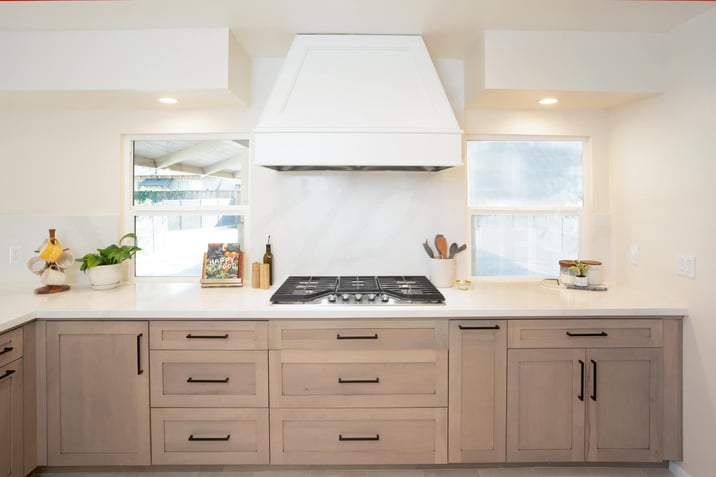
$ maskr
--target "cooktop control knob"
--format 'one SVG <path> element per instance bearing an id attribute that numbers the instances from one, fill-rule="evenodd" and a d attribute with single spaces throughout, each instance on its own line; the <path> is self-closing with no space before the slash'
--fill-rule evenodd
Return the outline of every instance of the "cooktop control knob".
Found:
<path id="1" fill-rule="evenodd" d="M 388 302 L 389 300 L 389 299 L 388 295 L 384 294 L 382 294 L 381 297 L 380 296 L 382 302 Z"/>
<path id="2" fill-rule="evenodd" d="M 330 294 L 328 297 L 328 301 L 332 303 L 336 302 L 337 296 L 334 294 Z"/>
<path id="3" fill-rule="evenodd" d="M 358 293 L 354 295 L 355 299 L 357 302 L 361 301 L 361 300 L 363 296 L 362 294 Z"/>
<path id="4" fill-rule="evenodd" d="M 371 293 L 367 295 L 369 301 L 373 302 L 375 300 L 376 296 L 376 295 Z"/>
<path id="5" fill-rule="evenodd" d="M 350 295 L 346 293 L 343 293 L 341 297 L 343 301 L 348 301 L 350 299 Z"/>

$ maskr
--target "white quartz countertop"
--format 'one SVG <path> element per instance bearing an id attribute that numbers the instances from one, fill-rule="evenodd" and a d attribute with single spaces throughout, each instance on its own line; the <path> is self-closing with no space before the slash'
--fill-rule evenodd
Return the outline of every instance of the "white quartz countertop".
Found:
<path id="1" fill-rule="evenodd" d="M 152 283 L 122 284 L 116 289 L 100 291 L 86 286 L 76 286 L 66 292 L 50 295 L 34 295 L 32 289 L 0 288 L 0 333 L 36 318 L 45 319 L 252 319 L 413 318 L 554 317 L 617 317 L 684 316 L 688 313 L 685 304 L 660 293 L 650 293 L 621 288 L 611 288 L 604 292 L 552 288 L 544 286 L 541 281 L 507 282 L 487 282 L 477 281 L 470 290 L 441 289 L 446 298 L 446 303 L 438 305 L 353 305 L 331 304 L 281 305 L 268 303 L 276 287 L 266 290 L 247 288 L 201 288 L 198 283 Z"/>

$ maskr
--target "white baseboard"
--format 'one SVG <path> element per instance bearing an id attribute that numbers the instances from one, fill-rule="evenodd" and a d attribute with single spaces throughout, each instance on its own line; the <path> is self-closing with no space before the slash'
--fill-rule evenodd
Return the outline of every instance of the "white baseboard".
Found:
<path id="1" fill-rule="evenodd" d="M 670 462 L 669 465 L 669 470 L 677 477 L 691 477 L 691 475 L 683 469 L 679 462 Z"/>

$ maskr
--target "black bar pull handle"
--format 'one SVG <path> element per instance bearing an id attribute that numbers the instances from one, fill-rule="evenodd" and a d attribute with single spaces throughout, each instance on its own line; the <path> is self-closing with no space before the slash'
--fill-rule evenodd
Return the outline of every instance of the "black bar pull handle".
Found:
<path id="1" fill-rule="evenodd" d="M 593 366 L 593 374 L 592 393 L 589 397 L 594 401 L 598 400 L 597 399 L 597 362 L 594 360 L 590 360 Z"/>
<path id="2" fill-rule="evenodd" d="M 0 351 L 0 355 L 2 355 L 6 353 L 10 352 L 14 350 L 14 347 L 4 347 L 2 351 Z"/>
<path id="3" fill-rule="evenodd" d="M 585 365 L 584 361 L 580 360 L 579 359 L 580 369 L 580 392 L 578 396 L 579 401 L 584 401 L 585 376 Z"/>
<path id="4" fill-rule="evenodd" d="M 144 333 L 139 333 L 136 338 L 137 350 L 137 375 L 142 375 L 144 371 L 143 372 L 141 361 L 141 341 L 143 334 Z"/>
<path id="5" fill-rule="evenodd" d="M 380 436 L 379 434 L 375 434 L 375 436 L 345 436 L 341 434 L 339 434 L 339 441 L 378 441 L 380 440 Z"/>
<path id="6" fill-rule="evenodd" d="M 378 339 L 378 335 L 379 334 L 375 333 L 372 335 L 342 335 L 339 333 L 336 338 L 338 340 L 359 340 Z"/>
<path id="7" fill-rule="evenodd" d="M 228 377 L 221 379 L 195 379 L 191 377 L 189 377 L 186 382 L 189 383 L 228 383 L 229 381 L 229 377 Z"/>
<path id="8" fill-rule="evenodd" d="M 15 373 L 17 371 L 10 369 L 8 369 L 1 377 L 0 375 L 0 380 L 2 380 Z"/>
<path id="9" fill-rule="evenodd" d="M 228 434 L 224 437 L 196 437 L 192 434 L 188 437 L 188 441 L 228 441 L 232 435 Z"/>
<path id="10" fill-rule="evenodd" d="M 468 326 L 458 325 L 459 330 L 498 330 L 500 329 L 499 325 L 489 326 Z"/>
<path id="11" fill-rule="evenodd" d="M 186 335 L 186 339 L 228 339 L 229 335 L 228 333 L 227 333 L 223 335 L 194 335 L 190 333 Z"/>
<path id="12" fill-rule="evenodd" d="M 573 332 L 567 331 L 565 335 L 572 337 L 605 337 L 609 335 L 604 331 L 598 332 L 575 333 Z"/>
<path id="13" fill-rule="evenodd" d="M 347 383 L 378 383 L 380 382 L 380 378 L 378 377 L 370 379 L 344 379 L 340 377 L 338 379 L 338 383 L 342 383 L 340 384 Z"/>

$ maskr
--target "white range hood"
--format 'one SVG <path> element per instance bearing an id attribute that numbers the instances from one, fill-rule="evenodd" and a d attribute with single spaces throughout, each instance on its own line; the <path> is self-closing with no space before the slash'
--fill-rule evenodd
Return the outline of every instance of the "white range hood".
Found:
<path id="1" fill-rule="evenodd" d="M 297 35 L 288 53 L 255 131 L 253 147 L 256 164 L 280 170 L 440 170 L 462 164 L 462 132 L 456 120 L 421 36 L 351 35 Z"/>

